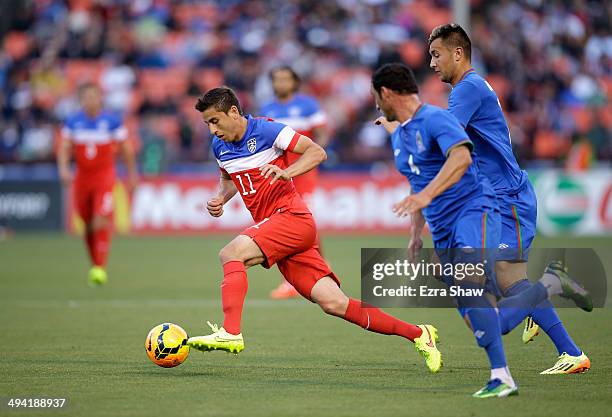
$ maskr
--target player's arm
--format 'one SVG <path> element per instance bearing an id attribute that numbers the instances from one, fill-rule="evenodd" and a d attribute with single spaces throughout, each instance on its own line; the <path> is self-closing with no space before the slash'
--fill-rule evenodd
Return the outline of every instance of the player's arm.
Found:
<path id="1" fill-rule="evenodd" d="M 414 262 L 419 253 L 423 246 L 423 242 L 421 236 L 426 222 L 421 210 L 418 210 L 412 213 L 411 218 L 412 227 L 410 235 L 410 240 L 408 246 L 408 253 L 410 260 Z"/>
<path id="2" fill-rule="evenodd" d="M 428 206 L 432 200 L 457 183 L 465 173 L 472 162 L 471 152 L 467 144 L 472 142 L 461 142 L 450 148 L 446 161 L 438 173 L 434 178 L 421 192 L 407 197 L 393 207 L 393 211 L 399 216 L 404 217 Z"/>
<path id="3" fill-rule="evenodd" d="M 129 192 L 133 191 L 137 184 L 138 180 L 138 175 L 136 162 L 135 157 L 135 153 L 131 145 L 128 140 L 124 140 L 119 143 L 119 150 L 127 169 L 128 173 L 128 182 L 127 184 Z"/>
<path id="4" fill-rule="evenodd" d="M 290 151 L 301 155 L 295 162 L 284 170 L 276 165 L 271 164 L 267 164 L 260 168 L 261 174 L 265 178 L 272 177 L 271 184 L 278 180 L 287 181 L 296 176 L 306 173 L 320 164 L 327 159 L 327 155 L 324 149 L 319 145 L 315 143 L 309 138 L 303 135 L 299 135 L 299 138 L 291 148 Z"/>
<path id="5" fill-rule="evenodd" d="M 330 133 L 328 127 L 325 125 L 320 125 L 312 128 L 312 135 L 314 140 L 317 144 L 323 148 L 327 147 L 330 141 Z"/>
<path id="6" fill-rule="evenodd" d="M 58 171 L 61 183 L 65 186 L 69 185 L 72 179 L 72 175 L 70 169 L 70 157 L 72 149 L 72 143 L 70 139 L 66 133 L 62 134 L 62 139 L 58 149 L 57 160 Z"/>
<path id="7" fill-rule="evenodd" d="M 377 118 L 374 123 L 377 125 L 382 125 L 389 134 L 393 134 L 393 133 L 397 128 L 400 124 L 399 122 L 395 121 L 391 122 L 387 120 L 385 116 L 380 116 L 382 117 Z"/>
<path id="8" fill-rule="evenodd" d="M 220 217 L 223 213 L 223 205 L 229 201 L 238 191 L 236 187 L 228 173 L 222 170 L 221 172 L 219 189 L 216 195 L 210 199 L 207 203 L 207 209 L 211 216 L 216 217 Z"/>
<path id="9" fill-rule="evenodd" d="M 326 148 L 330 141 L 330 130 L 327 124 L 327 117 L 317 101 L 313 99 L 310 103 L 309 110 L 311 113 L 309 117 L 312 134 L 312 140 L 323 148 Z"/>

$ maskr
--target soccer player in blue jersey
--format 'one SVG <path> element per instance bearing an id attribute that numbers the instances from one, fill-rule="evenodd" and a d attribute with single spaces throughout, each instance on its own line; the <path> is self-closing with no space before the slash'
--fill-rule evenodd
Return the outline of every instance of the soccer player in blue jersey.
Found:
<path id="1" fill-rule="evenodd" d="M 434 29 L 429 38 L 430 65 L 443 82 L 451 84 L 453 88 L 449 96 L 449 110 L 464 127 L 476 150 L 478 167 L 491 183 L 497 196 L 501 217 L 501 239 L 499 244 L 500 252 L 496 266 L 496 278 L 498 286 L 504 296 L 511 296 L 528 291 L 537 291 L 527 278 L 527 262 L 528 253 L 536 232 L 537 203 L 535 193 L 526 172 L 520 168 L 512 152 L 510 133 L 497 96 L 487 81 L 475 72 L 471 65 L 471 42 L 466 32 L 458 24 L 445 24 Z M 590 361 L 568 334 L 554 308 L 548 299 L 543 299 L 527 320 L 522 340 L 527 343 L 537 335 L 539 327 L 546 332 L 555 345 L 560 356 L 556 364 L 541 373 L 546 374 L 563 374 L 583 372 L 589 369 Z M 507 333 L 521 322 L 523 313 L 521 309 L 508 308 L 501 311 L 503 334 Z M 579 289 L 574 299 L 578 305 L 587 311 L 592 309 L 592 301 Z M 567 275 L 561 263 L 551 263 L 546 271 L 559 275 Z"/>
<path id="2" fill-rule="evenodd" d="M 413 193 L 392 208 L 400 216 L 411 215 L 419 235 L 426 221 L 429 226 L 436 251 L 443 254 L 454 248 L 458 253 L 481 252 L 488 257 L 498 247 L 502 225 L 495 196 L 490 185 L 482 175 L 472 158 L 474 145 L 455 117 L 444 109 L 422 103 L 419 98 L 417 85 L 412 71 L 403 64 L 387 64 L 378 69 L 372 77 L 372 90 L 377 106 L 385 116 L 376 121 L 383 124 L 392 134 L 392 143 L 397 169 L 409 180 Z M 501 335 L 502 331 L 493 296 L 480 297 L 457 297 L 459 311 L 470 325 L 479 346 L 486 350 L 491 366 L 491 376 L 489 382 L 473 395 L 478 398 L 501 397 L 516 394 L 518 389 L 507 367 Z M 557 294 L 570 298 L 574 296 L 574 288 L 566 277 L 549 273 L 535 286 L 547 297 Z M 483 286 L 495 295 L 495 286 L 488 282 Z M 519 295 L 507 298 L 508 302 L 519 303 Z M 532 307 L 539 303 L 530 298 Z"/>

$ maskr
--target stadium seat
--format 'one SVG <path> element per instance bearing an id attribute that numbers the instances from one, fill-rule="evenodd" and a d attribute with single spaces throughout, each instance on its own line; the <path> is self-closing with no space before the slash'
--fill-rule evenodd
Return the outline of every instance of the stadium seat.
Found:
<path id="1" fill-rule="evenodd" d="M 218 87 L 224 84 L 225 78 L 222 70 L 213 68 L 207 68 L 195 71 L 194 82 L 202 92 L 208 91 L 212 88 Z"/>
<path id="2" fill-rule="evenodd" d="M 64 69 L 68 85 L 69 91 L 75 91 L 78 86 L 86 82 L 91 82 L 98 83 L 103 72 L 109 65 L 108 61 L 102 60 L 71 59 L 64 61 Z"/>
<path id="3" fill-rule="evenodd" d="M 141 88 L 147 91 L 155 90 L 157 92 L 161 92 L 168 97 L 175 97 L 182 96 L 186 93 L 188 85 L 188 76 L 189 72 L 186 67 L 171 67 L 164 69 L 142 69 L 140 72 L 140 80 Z"/>
<path id="4" fill-rule="evenodd" d="M 536 158 L 543 159 L 555 159 L 567 153 L 570 146 L 569 139 L 560 135 L 552 130 L 539 130 L 534 139 L 534 154 Z"/>

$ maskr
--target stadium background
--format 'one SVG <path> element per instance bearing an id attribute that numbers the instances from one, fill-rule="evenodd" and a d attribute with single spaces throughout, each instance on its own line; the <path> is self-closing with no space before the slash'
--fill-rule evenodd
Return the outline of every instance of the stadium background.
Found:
<path id="1" fill-rule="evenodd" d="M 385 342 L 323 317 L 305 301 L 269 302 L 266 297 L 279 276 L 252 268 L 244 327 L 249 328 L 249 350 L 237 360 L 223 356 L 192 356 L 185 365 L 165 373 L 149 364 L 140 347 L 148 329 L 163 321 L 174 321 L 198 333 L 206 319 L 220 319 L 218 251 L 231 234 L 251 221 L 236 198 L 222 218 L 214 222 L 201 209 L 217 183 L 218 170 L 209 148 L 209 133 L 193 107 L 197 94 L 223 83 L 236 89 L 247 112 L 257 114 L 259 104 L 272 96 L 267 71 L 276 64 L 291 63 L 304 79 L 302 90 L 317 96 L 327 113 L 333 137 L 313 207 L 323 232 L 326 254 L 350 295 L 359 295 L 359 247 L 404 247 L 408 225 L 385 208 L 407 192 L 406 183 L 395 174 L 386 133 L 371 123 L 377 115 L 369 92 L 370 72 L 381 63 L 402 60 L 415 69 L 425 101 L 445 106 L 449 89 L 429 70 L 426 39 L 433 26 L 453 20 L 453 7 L 467 6 L 475 69 L 486 76 L 498 94 L 511 128 L 515 153 L 534 181 L 539 201 L 539 247 L 612 247 L 612 29 L 612 4 L 585 0 L 459 1 L 389 0 L 285 1 L 55 0 L 5 1 L 0 2 L 0 282 L 3 287 L 0 309 L 8 324 L 7 339 L 22 341 L 4 348 L 0 396 L 25 395 L 70 396 L 73 415 L 142 415 L 154 402 L 161 413 L 186 408 L 195 415 L 331 415 L 424 413 L 474 415 L 488 412 L 470 402 L 469 395 L 486 377 L 486 364 L 453 311 L 408 309 L 394 311 L 406 320 L 436 322 L 445 336 L 443 348 L 448 368 L 439 380 L 424 373 L 409 354 L 397 364 L 400 341 Z M 81 227 L 70 211 L 69 192 L 60 188 L 54 160 L 62 120 L 77 108 L 75 92 L 80 83 L 94 80 L 105 90 L 107 106 L 123 114 L 138 155 L 141 181 L 131 200 L 120 184 L 115 190 L 117 231 L 110 257 L 110 284 L 97 292 L 85 287 L 86 253 L 75 233 Z M 497 415 L 587 414 L 604 415 L 609 408 L 610 354 L 609 309 L 597 310 L 590 315 L 564 308 L 561 314 L 572 334 L 587 347 L 595 368 L 581 381 L 556 379 L 544 390 L 536 371 L 553 363 L 552 346 L 544 337 L 524 348 L 517 331 L 506 338 L 510 365 L 522 388 L 520 401 Z M 282 346 L 269 344 L 270 339 L 283 339 Z"/>

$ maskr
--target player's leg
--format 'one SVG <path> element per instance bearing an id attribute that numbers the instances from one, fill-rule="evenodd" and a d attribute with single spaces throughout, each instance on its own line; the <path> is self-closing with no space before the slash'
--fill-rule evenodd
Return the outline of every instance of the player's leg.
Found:
<path id="1" fill-rule="evenodd" d="M 557 362 L 551 367 L 543 371 L 542 374 L 560 374 L 579 373 L 584 372 L 590 369 L 590 360 L 576 344 L 567 332 L 551 302 L 547 299 L 541 303 L 534 309 L 528 309 L 534 322 L 536 322 L 538 327 L 545 331 L 557 348 L 559 355 Z M 500 302 L 500 321 L 502 325 L 502 331 L 506 333 L 521 322 L 525 315 L 520 313 L 525 308 L 504 308 L 505 299 Z M 502 288 L 502 294 L 507 297 L 520 297 L 520 294 L 529 290 L 532 285 L 527 279 L 523 279 L 516 282 L 508 288 Z M 520 264 L 511 264 L 514 266 L 527 265 L 524 263 Z M 524 334 L 523 340 L 527 339 Z"/>
<path id="2" fill-rule="evenodd" d="M 75 182 L 72 189 L 73 203 L 76 212 L 84 224 L 84 232 L 83 237 L 87 250 L 91 265 L 94 266 L 94 244 L 91 223 L 93 215 L 91 194 L 90 189 L 79 183 Z"/>
<path id="3" fill-rule="evenodd" d="M 293 183 L 298 193 L 307 204 L 308 207 L 311 208 L 309 204 L 309 197 L 312 193 L 316 185 L 317 173 L 317 169 L 315 168 L 308 172 L 293 178 Z M 281 275 L 280 284 L 270 292 L 270 297 L 273 299 L 285 299 L 299 297 L 300 295 L 298 291 Z M 287 152 L 286 155 L 288 165 L 290 165 L 297 161 L 301 155 L 291 152 Z M 317 244 L 320 245 L 320 243 L 317 237 Z"/>
<path id="4" fill-rule="evenodd" d="M 244 235 L 238 235 L 219 251 L 219 258 L 223 268 L 223 279 L 221 284 L 222 306 L 224 316 L 223 327 L 219 328 L 216 324 L 208 323 L 212 331 L 212 335 L 189 337 L 188 342 L 189 346 L 201 351 L 222 350 L 238 354 L 244 349 L 244 341 L 241 330 L 241 321 L 244 303 L 248 288 L 246 268 L 262 263 L 265 259 L 264 254 L 251 237 Z"/>
<path id="5" fill-rule="evenodd" d="M 219 253 L 219 258 L 222 265 L 224 274 L 221 286 L 224 321 L 223 327 L 228 333 L 236 335 L 241 334 L 241 320 L 244 301 L 248 290 L 248 284 L 246 268 L 252 266 L 262 263 L 265 259 L 261 250 L 250 236 L 243 235 L 239 235 L 226 245 Z"/>
<path id="6" fill-rule="evenodd" d="M 92 216 L 91 220 L 88 224 L 89 238 L 91 240 L 93 264 L 89 274 L 89 282 L 93 285 L 101 285 L 107 282 L 106 266 L 111 242 L 113 210 L 114 206 L 113 201 L 113 183 L 98 185 L 92 189 Z"/>
<path id="7" fill-rule="evenodd" d="M 485 263 L 487 277 L 478 276 L 470 277 L 454 282 L 465 288 L 475 287 L 487 289 L 491 291 L 495 290 L 495 281 L 493 268 L 495 251 L 491 248 L 497 248 L 500 236 L 500 220 L 499 213 L 495 210 L 485 210 L 480 208 L 468 210 L 461 215 L 461 221 L 455 225 L 452 235 L 449 240 L 444 243 L 448 249 L 441 257 L 442 262 L 454 262 Z M 491 292 L 480 296 L 460 296 L 456 297 L 459 312 L 469 325 L 478 344 L 486 353 L 490 363 L 491 372 L 489 382 L 473 396 L 477 398 L 502 397 L 518 393 L 518 389 L 510 373 L 506 360 L 498 314 L 495 304 L 495 298 Z M 442 244 L 434 242 L 435 248 L 442 248 Z"/>
<path id="8" fill-rule="evenodd" d="M 193 348 L 204 351 L 215 350 L 223 350 L 237 354 L 245 348 L 241 330 L 241 320 L 244 301 L 248 288 L 246 268 L 260 264 L 268 269 L 280 259 L 304 250 L 304 245 L 312 245 L 316 232 L 316 228 L 311 215 L 293 215 L 288 212 L 278 212 L 247 229 L 220 250 L 219 257 L 225 273 L 221 287 L 224 316 L 224 326 L 221 328 L 209 323 L 214 333 L 204 336 L 189 337 L 188 344 Z"/>
<path id="9" fill-rule="evenodd" d="M 532 284 L 527 277 L 527 265 L 526 261 L 532 241 L 535 237 L 537 211 L 536 210 L 535 194 L 531 186 L 518 196 L 510 197 L 517 201 L 502 202 L 502 241 L 510 250 L 515 249 L 516 253 L 514 262 L 500 261 L 496 265 L 498 283 L 504 297 L 513 297 L 533 289 L 537 284 Z M 537 305 L 527 320 L 523 334 L 523 342 L 528 343 L 537 335 L 540 328 L 545 331 L 555 345 L 561 358 L 577 362 L 577 366 L 554 366 L 544 372 L 556 369 L 559 373 L 572 372 L 590 368 L 590 362 L 568 333 L 550 301 L 546 299 Z M 520 316 L 515 309 L 500 309 L 500 315 L 502 323 L 502 330 L 504 334 L 512 330 L 521 320 Z M 565 272 L 561 270 L 552 270 L 564 278 Z M 567 365 L 564 359 L 563 365 Z"/>
<path id="10" fill-rule="evenodd" d="M 437 372 L 442 364 L 441 355 L 436 347 L 437 331 L 432 325 L 414 325 L 398 319 L 375 307 L 363 304 L 358 300 L 350 298 L 341 290 L 338 280 L 318 251 L 314 247 L 306 251 L 279 261 L 279 268 L 287 280 L 306 298 L 316 303 L 328 314 L 339 317 L 372 332 L 388 335 L 395 335 L 403 337 L 415 343 L 418 352 L 425 357 L 427 365 L 432 372 Z"/>

